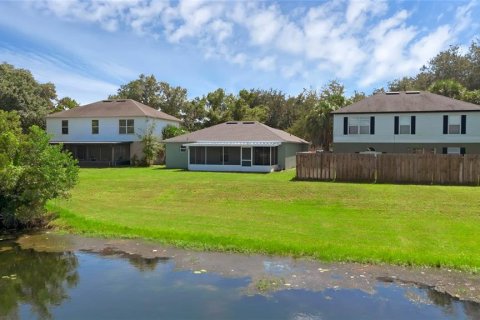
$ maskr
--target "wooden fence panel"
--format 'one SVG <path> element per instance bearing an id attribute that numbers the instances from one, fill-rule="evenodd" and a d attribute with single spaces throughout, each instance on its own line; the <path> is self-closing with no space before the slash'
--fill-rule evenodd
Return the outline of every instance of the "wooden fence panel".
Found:
<path id="1" fill-rule="evenodd" d="M 381 154 L 377 155 L 357 154 L 311 153 L 298 153 L 296 156 L 297 164 L 296 178 L 302 180 L 339 181 L 393 183 L 432 184 L 459 185 L 480 185 L 480 155 L 456 155 L 422 154 Z"/>

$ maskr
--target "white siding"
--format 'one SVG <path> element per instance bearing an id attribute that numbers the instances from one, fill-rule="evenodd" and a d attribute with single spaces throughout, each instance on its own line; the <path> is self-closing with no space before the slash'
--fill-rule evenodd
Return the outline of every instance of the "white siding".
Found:
<path id="1" fill-rule="evenodd" d="M 434 113 L 406 113 L 396 114 L 392 113 L 386 114 L 334 114 L 334 124 L 333 143 L 353 143 L 357 142 L 374 143 L 473 143 L 480 142 L 480 112 L 436 112 Z M 375 134 L 371 135 L 369 134 L 343 135 L 344 117 L 370 117 L 375 116 Z M 466 134 L 443 134 L 443 115 L 453 116 L 466 115 Z M 412 135 L 406 134 L 394 134 L 394 116 L 416 116 L 416 134 Z"/>
<path id="2" fill-rule="evenodd" d="M 139 135 L 143 135 L 150 122 L 155 121 L 155 135 L 161 138 L 161 133 L 164 127 L 170 124 L 171 125 L 179 126 L 178 122 L 171 121 L 153 118 L 141 117 L 119 117 L 103 118 L 47 118 L 47 133 L 52 135 L 51 141 L 58 142 L 111 142 L 134 141 L 140 141 Z M 134 119 L 135 134 L 119 134 L 119 119 Z M 91 120 L 99 120 L 99 134 L 92 134 L 91 127 Z M 62 120 L 68 120 L 68 134 L 62 134 Z"/>
<path id="3" fill-rule="evenodd" d="M 218 165 L 188 164 L 188 170 L 193 171 L 205 171 L 228 172 L 261 172 L 265 173 L 272 172 L 279 169 L 277 165 L 267 166 L 257 166 L 253 165 L 251 166 L 231 165 Z"/>

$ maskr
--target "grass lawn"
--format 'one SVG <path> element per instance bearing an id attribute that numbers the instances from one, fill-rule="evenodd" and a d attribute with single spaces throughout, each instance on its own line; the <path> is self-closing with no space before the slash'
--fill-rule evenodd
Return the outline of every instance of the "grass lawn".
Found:
<path id="1" fill-rule="evenodd" d="M 118 237 L 139 237 L 192 248 L 252 252 L 311 257 L 329 261 L 348 261 L 441 266 L 476 271 L 480 271 L 480 188 L 466 187 L 357 184 L 292 181 L 294 171 L 266 174 L 188 172 L 155 168 L 80 169 L 80 182 L 73 191 L 71 199 L 51 201 L 48 205 L 49 210 L 59 213 L 59 218 L 53 222 L 56 226 L 79 233 Z"/>

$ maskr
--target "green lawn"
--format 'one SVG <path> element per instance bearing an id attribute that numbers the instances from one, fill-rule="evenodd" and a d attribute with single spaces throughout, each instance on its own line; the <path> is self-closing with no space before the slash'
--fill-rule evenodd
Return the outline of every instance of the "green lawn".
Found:
<path id="1" fill-rule="evenodd" d="M 293 181 L 294 171 L 266 174 L 188 172 L 158 168 L 149 168 L 81 169 L 79 185 L 73 190 L 71 199 L 50 201 L 48 208 L 60 214 L 54 225 L 76 232 L 94 235 L 147 238 L 194 248 L 306 256 L 332 261 L 380 262 L 451 267 L 476 271 L 480 270 L 480 188 L 469 187 L 355 184 Z"/>

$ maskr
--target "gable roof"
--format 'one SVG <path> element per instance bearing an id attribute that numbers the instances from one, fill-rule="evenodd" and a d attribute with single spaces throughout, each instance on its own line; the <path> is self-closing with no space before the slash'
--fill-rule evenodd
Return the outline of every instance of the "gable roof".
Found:
<path id="1" fill-rule="evenodd" d="M 300 138 L 278 129 L 276 129 L 255 121 L 231 121 L 216 125 L 190 133 L 164 140 L 164 142 L 183 142 L 181 143 L 192 142 L 249 142 L 253 141 L 258 142 L 281 142 L 304 143 L 308 144 L 308 142 Z"/>
<path id="2" fill-rule="evenodd" d="M 177 122 L 181 122 L 182 120 L 141 103 L 131 99 L 119 99 L 115 100 L 104 100 L 67 110 L 48 115 L 47 118 L 81 118 L 86 117 L 90 118 L 95 117 L 149 117 L 173 121 Z"/>
<path id="3" fill-rule="evenodd" d="M 480 105 L 470 103 L 423 91 L 405 91 L 403 92 L 391 92 L 375 94 L 360 101 L 332 112 L 334 114 L 362 113 L 366 113 L 421 112 L 445 112 L 468 111 L 480 111 Z"/>

